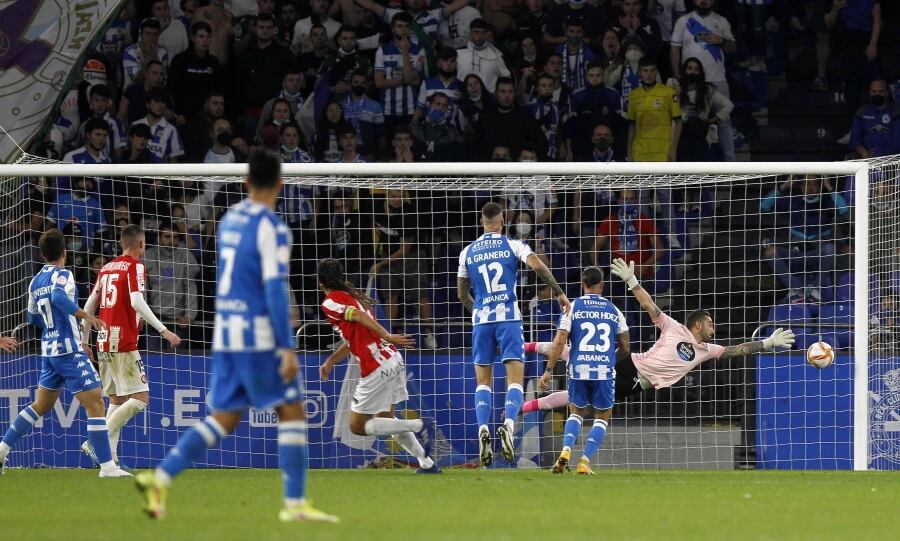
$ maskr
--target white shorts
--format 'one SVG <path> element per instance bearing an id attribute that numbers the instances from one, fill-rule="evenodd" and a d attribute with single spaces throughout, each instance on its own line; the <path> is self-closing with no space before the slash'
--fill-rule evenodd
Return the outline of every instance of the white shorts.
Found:
<path id="1" fill-rule="evenodd" d="M 406 385 L 406 369 L 404 360 L 399 353 L 395 353 L 389 360 L 384 363 L 375 371 L 360 379 L 355 391 L 350 411 L 361 414 L 373 414 L 389 411 L 393 405 L 408 400 L 408 395 Z"/>
<path id="2" fill-rule="evenodd" d="M 98 353 L 98 362 L 103 389 L 105 395 L 127 396 L 137 393 L 149 391 L 148 380 L 138 351 L 120 352 L 115 353 L 103 352 Z"/>

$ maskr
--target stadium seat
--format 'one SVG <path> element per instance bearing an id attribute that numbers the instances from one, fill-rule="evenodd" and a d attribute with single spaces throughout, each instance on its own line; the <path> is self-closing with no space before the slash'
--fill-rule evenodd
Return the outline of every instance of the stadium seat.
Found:
<path id="1" fill-rule="evenodd" d="M 823 304 L 820 314 L 819 321 L 824 324 L 851 325 L 853 321 L 854 305 L 852 302 L 838 302 L 824 305 Z M 851 346 L 853 342 L 853 335 L 852 328 L 848 327 L 837 328 L 827 327 L 822 327 L 820 333 L 827 342 L 831 343 L 837 348 L 847 348 Z"/>
<path id="2" fill-rule="evenodd" d="M 780 323 L 800 323 L 809 324 L 814 323 L 814 311 L 817 306 L 810 304 L 782 304 L 771 307 L 768 316 L 768 321 L 780 322 L 778 326 L 785 326 Z M 815 329 L 811 327 L 791 327 L 796 336 L 796 341 L 793 349 L 805 349 L 810 345 L 818 340 L 818 336 L 814 333 Z M 773 332 L 776 327 L 767 327 L 762 330 L 761 338 L 764 338 Z"/>

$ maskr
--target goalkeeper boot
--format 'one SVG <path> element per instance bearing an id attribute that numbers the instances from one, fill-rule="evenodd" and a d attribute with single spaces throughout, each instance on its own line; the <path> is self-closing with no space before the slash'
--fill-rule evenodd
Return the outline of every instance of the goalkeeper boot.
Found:
<path id="1" fill-rule="evenodd" d="M 153 470 L 141 473 L 135 477 L 135 483 L 138 490 L 142 493 L 144 501 L 143 509 L 151 518 L 158 519 L 164 518 L 166 511 L 165 504 L 167 493 L 167 487 L 158 481 Z"/>
<path id="2" fill-rule="evenodd" d="M 482 429 L 479 433 L 479 456 L 481 464 L 486 467 L 491 466 L 493 459 L 493 453 L 491 437 L 488 430 Z"/>
<path id="3" fill-rule="evenodd" d="M 584 458 L 580 459 L 580 460 L 576 470 L 577 474 L 582 475 L 595 475 L 595 474 L 589 465 L 589 461 Z"/>
<path id="4" fill-rule="evenodd" d="M 514 434 L 504 422 L 497 430 L 497 436 L 500 441 L 502 454 L 505 460 L 508 464 L 513 465 L 515 459 Z"/>
<path id="5" fill-rule="evenodd" d="M 279 513 L 279 520 L 283 522 L 294 522 L 296 521 L 338 523 L 340 521 L 339 517 L 332 515 L 326 513 L 313 507 L 311 502 L 307 500 L 297 505 L 287 506 L 283 507 Z"/>
<path id="6" fill-rule="evenodd" d="M 550 471 L 554 474 L 561 474 L 570 470 L 568 463 L 569 463 L 570 456 L 571 452 L 569 448 L 564 448 Z"/>
<path id="7" fill-rule="evenodd" d="M 421 420 L 423 425 L 421 429 L 415 433 L 415 434 L 423 448 L 426 456 L 431 456 L 434 442 L 434 420 L 429 417 L 423 417 Z"/>
<path id="8" fill-rule="evenodd" d="M 86 440 L 82 444 L 80 448 L 82 453 L 88 457 L 96 467 L 100 467 L 100 463 L 97 457 L 94 449 L 90 442 Z"/>

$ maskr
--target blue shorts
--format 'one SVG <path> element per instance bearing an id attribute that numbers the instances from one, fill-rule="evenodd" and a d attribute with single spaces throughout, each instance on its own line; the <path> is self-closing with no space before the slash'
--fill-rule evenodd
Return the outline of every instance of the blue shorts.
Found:
<path id="1" fill-rule="evenodd" d="M 497 361 L 524 361 L 525 356 L 524 347 L 525 342 L 522 321 L 510 321 L 506 322 L 487 323 L 474 326 L 472 337 L 472 345 L 474 364 L 479 365 L 490 365 Z"/>
<path id="2" fill-rule="evenodd" d="M 273 351 L 267 352 L 214 352 L 207 401 L 209 408 L 214 411 L 240 411 L 250 407 L 262 409 L 300 401 L 304 398 L 299 378 L 285 384 L 278 372 L 282 358 Z"/>
<path id="3" fill-rule="evenodd" d="M 601 380 L 576 380 L 568 378 L 568 388 L 569 402 L 579 408 L 584 408 L 590 405 L 597 410 L 606 410 L 612 408 L 614 404 L 615 392 L 615 379 Z"/>
<path id="4" fill-rule="evenodd" d="M 42 367 L 39 379 L 39 386 L 51 390 L 60 390 L 63 386 L 73 394 L 91 390 L 101 386 L 101 380 L 94 367 L 86 355 L 79 352 L 60 356 L 42 357 Z"/>

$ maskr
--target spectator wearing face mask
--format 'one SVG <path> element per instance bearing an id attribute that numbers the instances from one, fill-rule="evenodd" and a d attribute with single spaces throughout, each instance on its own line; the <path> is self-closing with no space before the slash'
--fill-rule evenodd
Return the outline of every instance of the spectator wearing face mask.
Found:
<path id="1" fill-rule="evenodd" d="M 571 17 L 565 22 L 566 42 L 556 47 L 556 53 L 564 60 L 564 68 L 562 72 L 562 81 L 574 92 L 584 87 L 587 68 L 594 57 L 594 53 L 585 41 L 584 23 L 580 17 Z"/>
<path id="2" fill-rule="evenodd" d="M 425 79 L 420 86 L 416 106 L 415 120 L 422 116 L 432 95 L 439 92 L 447 96 L 449 100 L 451 121 L 456 122 L 456 110 L 465 93 L 462 82 L 457 76 L 457 50 L 449 47 L 444 47 L 439 51 L 436 63 L 437 72 L 435 76 Z"/>
<path id="3" fill-rule="evenodd" d="M 345 25 L 340 28 L 335 38 L 337 48 L 328 53 L 321 64 L 320 73 L 328 73 L 330 78 L 330 92 L 334 99 L 341 100 L 350 93 L 352 74 L 359 73 L 370 74 L 373 68 L 370 59 L 358 50 L 356 29 Z"/>
<path id="4" fill-rule="evenodd" d="M 582 260 L 582 266 L 592 265 L 592 248 L 594 244 L 597 226 L 601 219 L 607 216 L 611 207 L 615 202 L 615 195 L 612 190 L 604 189 L 576 191 L 573 196 L 571 214 L 572 218 L 571 232 L 580 239 L 577 244 L 581 246 Z M 612 130 L 606 124 L 598 124 L 593 128 L 591 140 L 592 149 L 589 154 L 577 157 L 578 161 L 590 161 L 604 163 L 621 161 L 621 157 L 616 155 L 613 145 L 614 139 Z"/>
<path id="5" fill-rule="evenodd" d="M 502 52 L 487 40 L 489 28 L 487 22 L 483 19 L 475 19 L 470 25 L 469 41 L 466 47 L 457 51 L 457 76 L 464 79 L 471 74 L 478 75 L 487 89 L 494 89 L 500 77 L 510 77 L 511 73 L 504 60 Z"/>
<path id="6" fill-rule="evenodd" d="M 611 27 L 618 35 L 621 42 L 639 42 L 646 54 L 655 59 L 659 59 L 663 41 L 658 22 L 642 13 L 642 0 L 623 0 L 621 9 L 616 22 Z"/>
<path id="7" fill-rule="evenodd" d="M 418 153 L 424 161 L 439 162 L 451 162 L 460 161 L 464 155 L 464 139 L 458 128 L 451 121 L 451 112 L 449 98 L 445 93 L 437 92 L 428 99 L 426 113 L 418 120 L 413 122 L 411 126 L 412 135 L 417 145 Z"/>
<path id="8" fill-rule="evenodd" d="M 231 122 L 225 118 L 220 118 L 214 121 L 210 131 L 210 135 L 213 145 L 209 148 L 204 157 L 204 163 L 238 163 L 237 155 L 231 145 L 231 143 L 234 138 Z"/>
<path id="9" fill-rule="evenodd" d="M 370 84 L 370 76 L 365 72 L 360 71 L 353 74 L 350 83 L 350 91 L 341 103 L 344 117 L 354 128 L 358 135 L 357 143 L 361 156 L 367 161 L 375 161 L 375 157 L 384 146 L 385 128 L 385 120 L 383 106 L 375 100 L 366 95 Z"/>
<path id="10" fill-rule="evenodd" d="M 573 94 L 571 102 L 572 106 L 571 114 L 566 124 L 567 137 L 571 142 L 573 153 L 576 160 L 581 161 L 594 161 L 590 157 L 593 147 L 591 138 L 596 125 L 602 124 L 614 131 L 624 133 L 625 123 L 622 117 L 621 104 L 621 96 L 616 90 L 604 84 L 604 72 L 602 64 L 595 60 L 588 66 L 585 86 Z M 623 136 L 621 143 L 623 151 L 625 141 Z"/>
<path id="11" fill-rule="evenodd" d="M 571 141 L 565 137 L 561 127 L 566 118 L 566 112 L 560 109 L 559 105 L 552 102 L 554 82 L 553 78 L 548 74 L 542 74 L 538 77 L 536 88 L 537 94 L 525 105 L 525 109 L 533 117 L 545 139 L 547 151 L 547 158 L 552 161 L 559 160 L 572 161 L 571 146 Z"/>
<path id="12" fill-rule="evenodd" d="M 675 90 L 678 96 L 682 112 L 683 124 L 682 134 L 678 146 L 678 161 L 710 161 L 709 140 L 709 127 L 723 121 L 728 121 L 734 106 L 730 99 L 719 92 L 714 85 L 705 82 L 702 63 L 696 58 L 687 58 L 682 66 L 681 77 L 677 79 L 672 78 L 666 83 Z"/>
<path id="13" fill-rule="evenodd" d="M 279 154 L 284 163 L 314 163 L 314 158 L 301 147 L 303 136 L 297 124 L 293 122 L 284 123 L 280 128 L 280 141 Z"/>
<path id="14" fill-rule="evenodd" d="M 889 155 L 900 152 L 900 107 L 890 101 L 887 82 L 882 79 L 876 79 L 871 82 L 869 90 L 869 103 L 859 108 L 854 117 L 850 137 L 850 146 L 860 158 L 869 158 Z"/>

